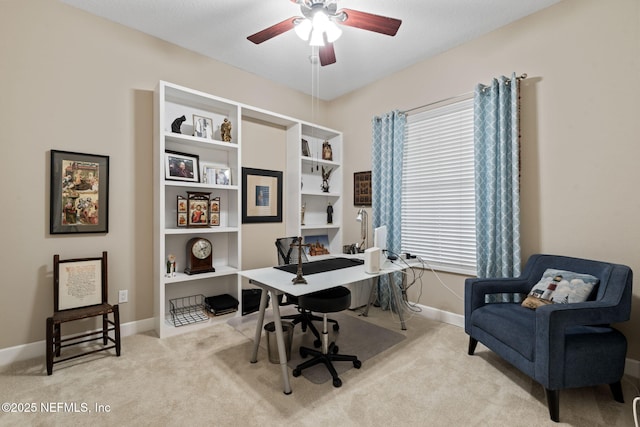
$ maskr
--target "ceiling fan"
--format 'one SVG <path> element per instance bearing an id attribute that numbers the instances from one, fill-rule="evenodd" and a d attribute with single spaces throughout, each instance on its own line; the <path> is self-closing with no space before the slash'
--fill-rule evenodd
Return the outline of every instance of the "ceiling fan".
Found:
<path id="1" fill-rule="evenodd" d="M 311 46 L 319 46 L 318 55 L 322 66 L 333 64 L 336 60 L 333 42 L 341 35 L 341 31 L 336 24 L 349 26 L 391 36 L 395 36 L 402 22 L 401 20 L 350 9 L 344 9 L 337 10 L 336 0 L 289 0 L 294 3 L 299 4 L 302 16 L 294 16 L 247 37 L 252 43 L 259 44 L 294 28 L 300 38 L 309 41 Z"/>

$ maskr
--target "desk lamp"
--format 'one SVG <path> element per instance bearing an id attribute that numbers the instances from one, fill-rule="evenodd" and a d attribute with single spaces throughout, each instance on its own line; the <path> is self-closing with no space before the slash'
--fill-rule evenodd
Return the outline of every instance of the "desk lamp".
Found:
<path id="1" fill-rule="evenodd" d="M 355 245 L 358 252 L 363 252 L 367 248 L 368 244 L 367 240 L 368 230 L 368 215 L 366 211 L 363 206 L 358 210 L 356 220 L 361 223 L 361 236 L 362 242 L 359 246 Z"/>

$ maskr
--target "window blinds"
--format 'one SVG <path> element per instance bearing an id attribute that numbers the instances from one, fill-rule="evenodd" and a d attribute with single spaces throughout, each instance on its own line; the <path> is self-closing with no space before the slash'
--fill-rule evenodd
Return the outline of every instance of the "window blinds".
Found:
<path id="1" fill-rule="evenodd" d="M 450 104 L 408 116 L 407 120 L 403 169 L 402 202 L 402 251 L 418 255 L 428 262 L 432 267 L 441 270 L 476 275 L 475 198 L 473 122 L 473 97 Z"/>

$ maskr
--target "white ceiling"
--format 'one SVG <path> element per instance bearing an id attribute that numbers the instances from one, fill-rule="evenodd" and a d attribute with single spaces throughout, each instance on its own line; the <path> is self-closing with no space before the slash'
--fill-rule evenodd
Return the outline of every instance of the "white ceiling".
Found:
<path id="1" fill-rule="evenodd" d="M 325 100 L 333 99 L 377 80 L 556 3 L 561 0 L 338 0 L 336 6 L 401 19 L 402 24 L 395 38 L 360 29 L 344 26 L 342 37 L 334 43 L 337 63 L 320 68 L 314 74 L 310 60 L 311 48 L 291 31 L 275 37 L 259 45 L 252 44 L 246 37 L 287 18 L 300 15 L 300 7 L 288 0 L 60 0 L 65 3 L 220 61 Z"/>

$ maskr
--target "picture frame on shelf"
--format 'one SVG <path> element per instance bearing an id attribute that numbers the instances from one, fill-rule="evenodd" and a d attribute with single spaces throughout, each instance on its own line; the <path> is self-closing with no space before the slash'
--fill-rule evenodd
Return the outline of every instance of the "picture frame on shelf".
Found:
<path id="1" fill-rule="evenodd" d="M 309 245 L 304 248 L 305 252 L 308 256 L 313 256 L 330 254 L 330 249 L 328 235 L 324 234 L 322 235 L 312 235 L 304 236 L 304 243 Z"/>
<path id="2" fill-rule="evenodd" d="M 165 180 L 184 181 L 198 183 L 199 181 L 199 156 L 197 155 L 167 150 L 165 152 Z"/>
<path id="3" fill-rule="evenodd" d="M 210 199 L 209 217 L 210 215 L 209 226 L 220 226 L 220 197 L 214 197 Z"/>
<path id="4" fill-rule="evenodd" d="M 204 183 L 213 185 L 215 183 L 216 169 L 220 167 L 215 164 L 206 162 L 201 162 L 201 182 Z"/>
<path id="5" fill-rule="evenodd" d="M 51 150 L 50 181 L 50 234 L 108 233 L 109 191 L 109 156 L 55 150 Z"/>
<path id="6" fill-rule="evenodd" d="M 177 216 L 176 221 L 177 227 L 187 227 L 188 221 L 188 202 L 186 198 L 178 194 L 177 199 Z"/>
<path id="7" fill-rule="evenodd" d="M 278 171 L 248 168 L 242 168 L 242 192 L 243 196 L 242 213 L 242 223 L 253 223 L 282 222 L 282 187 L 283 171 Z"/>
<path id="8" fill-rule="evenodd" d="M 205 227 L 209 227 L 209 215 L 210 193 L 198 192 L 187 192 L 188 207 L 187 218 L 187 227 L 192 228 Z"/>
<path id="9" fill-rule="evenodd" d="M 215 171 L 215 184 L 218 185 L 230 185 L 231 183 L 231 178 L 230 169 L 228 168 L 217 168 Z"/>
<path id="10" fill-rule="evenodd" d="M 213 139 L 214 130 L 212 117 L 210 118 L 194 114 L 193 115 L 193 136 L 208 139 Z"/>
<path id="11" fill-rule="evenodd" d="M 372 202 L 371 171 L 366 171 L 362 172 L 354 172 L 354 206 L 371 206 Z"/>

